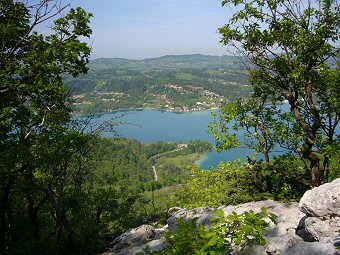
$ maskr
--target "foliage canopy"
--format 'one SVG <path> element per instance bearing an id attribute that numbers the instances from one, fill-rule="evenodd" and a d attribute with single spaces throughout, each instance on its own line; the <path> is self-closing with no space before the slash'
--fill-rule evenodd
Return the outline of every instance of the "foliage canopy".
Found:
<path id="1" fill-rule="evenodd" d="M 69 214 L 85 196 L 74 198 L 83 192 L 84 181 L 89 177 L 90 165 L 84 166 L 80 163 L 89 153 L 88 146 L 94 143 L 91 135 L 84 135 L 78 124 L 71 121 L 71 104 L 68 90 L 63 83 L 63 74 L 69 74 L 75 77 L 86 71 L 91 49 L 87 44 L 81 41 L 81 37 L 88 38 L 92 32 L 88 22 L 92 15 L 79 8 L 75 9 L 60 5 L 59 1 L 24 1 L 0 0 L 0 136 L 0 242 L 0 253 L 12 252 L 39 253 L 39 249 L 49 253 L 49 248 L 53 246 L 49 240 L 55 240 L 54 245 L 65 251 L 73 252 L 75 248 L 75 234 L 82 226 L 75 229 Z M 48 20 L 54 20 L 49 35 L 44 35 L 38 32 L 38 27 Z M 77 214 L 84 213 L 78 209 Z M 89 218 L 84 217 L 84 222 Z"/>
<path id="2" fill-rule="evenodd" d="M 339 38 L 340 8 L 336 0 L 301 1 L 297 0 L 273 0 L 269 1 L 259 0 L 225 0 L 221 4 L 235 7 L 235 11 L 228 23 L 219 29 L 222 44 L 233 46 L 243 58 L 250 71 L 250 80 L 254 87 L 254 93 L 251 100 L 260 104 L 271 103 L 261 109 L 262 116 L 266 116 L 270 106 L 274 116 L 279 116 L 274 124 L 271 118 L 258 119 L 249 125 L 255 129 L 259 128 L 259 119 L 263 128 L 259 130 L 267 137 L 254 135 L 260 145 L 268 144 L 262 147 L 262 152 L 267 153 L 272 146 L 273 141 L 296 155 L 300 156 L 309 170 L 309 176 L 303 181 L 311 186 L 320 185 L 323 181 L 327 181 L 330 170 L 331 154 L 339 154 L 337 148 L 340 139 L 336 134 L 336 128 L 340 120 L 339 89 Z M 254 110 L 247 109 L 249 102 L 236 109 L 230 110 L 230 106 L 220 108 L 222 112 L 221 119 L 232 118 L 241 126 L 246 128 L 254 114 Z M 232 136 L 224 135 L 229 133 L 223 121 L 213 126 L 213 132 L 216 137 L 223 142 L 222 147 L 229 148 L 228 142 L 235 145 Z M 277 105 L 285 101 L 289 102 L 290 112 L 281 113 Z M 247 123 L 240 122 L 239 116 L 246 116 Z"/>

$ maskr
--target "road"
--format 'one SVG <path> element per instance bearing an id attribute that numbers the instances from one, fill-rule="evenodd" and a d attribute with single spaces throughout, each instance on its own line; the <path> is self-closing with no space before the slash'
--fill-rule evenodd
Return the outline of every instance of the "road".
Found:
<path id="1" fill-rule="evenodd" d="M 158 178 L 155 166 L 152 166 L 152 170 L 154 175 L 154 181 L 158 181 Z"/>
<path id="2" fill-rule="evenodd" d="M 184 148 L 178 148 L 171 151 L 163 152 L 164 153 L 157 154 L 153 156 L 148 159 L 150 162 L 150 160 L 155 158 L 158 157 L 171 153 L 185 149 L 187 147 L 182 147 Z M 152 166 L 152 170 L 154 175 L 154 181 L 157 181 L 158 179 L 158 178 L 155 166 Z"/>

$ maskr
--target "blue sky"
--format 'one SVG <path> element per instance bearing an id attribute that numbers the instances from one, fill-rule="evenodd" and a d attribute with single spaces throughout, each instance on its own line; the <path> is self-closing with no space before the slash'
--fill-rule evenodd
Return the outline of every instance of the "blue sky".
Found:
<path id="1" fill-rule="evenodd" d="M 221 6 L 221 0 L 99 0 L 95 1 L 87 0 L 73 0 L 71 3 L 72 7 L 82 6 L 86 11 L 94 13 L 91 25 L 93 29 L 92 44 L 93 50 L 92 58 L 105 57 L 120 57 L 124 58 L 137 59 L 174 54 L 190 54 L 197 53 L 213 55 L 220 55 L 227 54 L 227 50 L 219 42 L 219 36 L 216 30 L 222 26 L 230 16 L 227 8 Z"/>

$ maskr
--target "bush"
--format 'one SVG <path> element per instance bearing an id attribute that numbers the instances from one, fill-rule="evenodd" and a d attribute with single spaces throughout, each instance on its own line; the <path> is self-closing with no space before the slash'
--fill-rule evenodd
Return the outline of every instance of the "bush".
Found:
<path id="1" fill-rule="evenodd" d="M 222 205 L 236 204 L 259 200 L 267 199 L 273 197 L 268 193 L 266 191 L 264 181 L 260 178 L 258 169 L 248 167 L 240 161 L 235 162 L 221 163 L 216 169 L 210 170 L 193 170 L 195 178 L 189 182 L 180 190 L 175 194 L 175 200 L 180 207 L 193 208 L 203 206 L 207 206 L 216 208 Z"/>
<path id="2" fill-rule="evenodd" d="M 299 167 L 299 163 L 296 158 L 286 157 L 281 157 L 274 161 L 270 167 L 261 161 L 246 164 L 239 161 L 228 162 L 227 164 L 221 163 L 216 169 L 210 170 L 201 170 L 194 167 L 192 171 L 194 178 L 186 184 L 178 191 L 175 194 L 173 203 L 178 206 L 188 208 L 192 208 L 206 206 L 216 208 L 222 205 L 234 205 L 247 202 L 271 199 L 287 202 L 292 201 L 298 201 L 304 193 L 309 187 L 303 184 L 299 180 L 303 178 L 303 173 L 298 173 L 298 170 L 304 167 Z M 293 172 L 288 170 L 293 168 Z"/>
<path id="3" fill-rule="evenodd" d="M 266 231 L 270 224 L 263 218 L 268 218 L 275 223 L 277 216 L 267 212 L 264 207 L 260 213 L 255 213 L 252 211 L 246 212 L 240 215 L 235 213 L 225 217 L 224 212 L 221 210 L 217 212 L 212 220 L 213 226 L 209 228 L 203 225 L 197 226 L 196 220 L 190 220 L 186 221 L 183 217 L 177 220 L 179 227 L 176 232 L 165 234 L 167 246 L 167 250 L 153 252 L 148 248 L 145 250 L 146 254 L 153 255 L 161 254 L 176 255 L 180 255 L 184 254 L 189 255 L 194 254 L 205 255 L 212 254 L 216 255 L 231 254 L 232 248 L 236 245 L 243 247 L 246 245 L 253 245 L 257 244 L 261 245 L 265 245 L 265 240 L 262 236 Z"/>

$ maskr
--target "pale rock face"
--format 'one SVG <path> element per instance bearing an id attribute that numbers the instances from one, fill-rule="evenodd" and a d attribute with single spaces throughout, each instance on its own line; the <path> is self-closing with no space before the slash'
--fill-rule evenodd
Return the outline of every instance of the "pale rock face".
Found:
<path id="1" fill-rule="evenodd" d="M 339 235 L 338 231 L 340 230 L 340 219 L 339 217 L 328 219 L 330 220 L 322 220 L 319 218 L 314 217 L 310 217 L 305 220 L 305 229 L 308 234 L 316 241 L 328 243 L 332 243 L 335 238 Z"/>
<path id="2" fill-rule="evenodd" d="M 167 220 L 168 225 L 169 227 L 169 231 L 172 232 L 176 231 L 178 228 L 177 218 L 184 218 L 187 220 L 197 219 L 197 221 L 198 225 L 202 224 L 206 225 L 210 225 L 211 223 L 210 219 L 213 217 L 213 212 L 217 211 L 216 210 L 216 209 L 205 207 L 198 207 L 200 208 L 195 208 L 191 210 L 187 209 L 183 209 L 178 211 Z"/>
<path id="3" fill-rule="evenodd" d="M 340 226 L 340 178 L 330 183 L 322 185 L 306 192 L 301 199 L 299 205 L 300 210 L 306 213 L 306 217 L 301 221 L 301 229 L 296 233 L 299 235 L 306 241 L 312 241 L 316 242 L 329 243 L 333 245 L 339 245 L 340 239 L 340 232 L 339 234 Z"/>
<path id="4" fill-rule="evenodd" d="M 112 244 L 110 251 L 105 255 L 133 255 L 143 251 L 148 245 L 152 251 L 166 249 L 166 242 L 163 236 L 164 232 L 170 231 L 176 231 L 178 227 L 176 220 L 183 217 L 188 220 L 196 218 L 198 225 L 203 224 L 209 226 L 214 212 L 218 210 L 223 210 L 226 216 L 234 212 L 240 214 L 250 210 L 256 212 L 260 212 L 262 207 L 267 208 L 267 211 L 278 215 L 277 225 L 271 223 L 268 233 L 265 234 L 266 244 L 263 246 L 249 246 L 242 248 L 236 246 L 232 255 L 340 255 L 334 246 L 340 243 L 340 179 L 337 180 L 306 192 L 301 200 L 299 207 L 297 203 L 281 203 L 270 200 L 254 202 L 233 206 L 222 206 L 216 209 L 205 207 L 196 208 L 191 210 L 185 209 L 175 208 L 174 213 L 167 221 L 168 224 L 162 228 L 156 229 L 148 225 L 143 225 L 127 232 L 116 238 Z"/>
<path id="5" fill-rule="evenodd" d="M 301 199 L 299 205 L 300 210 L 308 216 L 313 217 L 340 217 L 340 178 L 339 178 L 330 183 L 327 183 L 318 187 L 312 189 L 306 192 Z"/>
<path id="6" fill-rule="evenodd" d="M 329 243 L 309 242 L 300 242 L 286 251 L 283 255 L 337 255 L 339 254 L 333 245 L 329 244 Z"/>
<path id="7" fill-rule="evenodd" d="M 287 236 L 282 236 L 266 238 L 266 244 L 263 246 L 255 246 L 245 247 L 245 249 L 241 249 L 235 248 L 233 255 L 256 255 L 260 254 L 269 255 L 267 254 L 283 255 L 288 249 L 292 247 L 298 243 L 303 241 L 300 237 L 292 235 L 285 235 Z"/>
<path id="8" fill-rule="evenodd" d="M 218 208 L 223 210 L 226 216 L 234 212 L 241 214 L 247 211 L 252 210 L 256 213 L 260 212 L 263 207 L 267 209 L 268 212 L 273 213 L 278 216 L 277 225 L 271 224 L 271 227 L 267 236 L 276 236 L 290 234 L 294 235 L 299 222 L 301 218 L 304 214 L 299 210 L 296 203 L 281 203 L 276 201 L 270 200 L 266 200 L 264 201 L 252 202 L 234 206 L 223 206 Z"/>
<path id="9" fill-rule="evenodd" d="M 165 238 L 162 237 L 162 233 L 164 233 L 165 229 L 158 230 L 153 227 L 149 225 L 143 225 L 139 227 L 132 229 L 116 238 L 111 244 L 112 247 L 109 252 L 103 254 L 108 255 L 133 255 L 139 252 L 143 252 L 144 247 L 145 249 L 148 244 L 151 250 L 159 250 L 165 248 Z"/>

